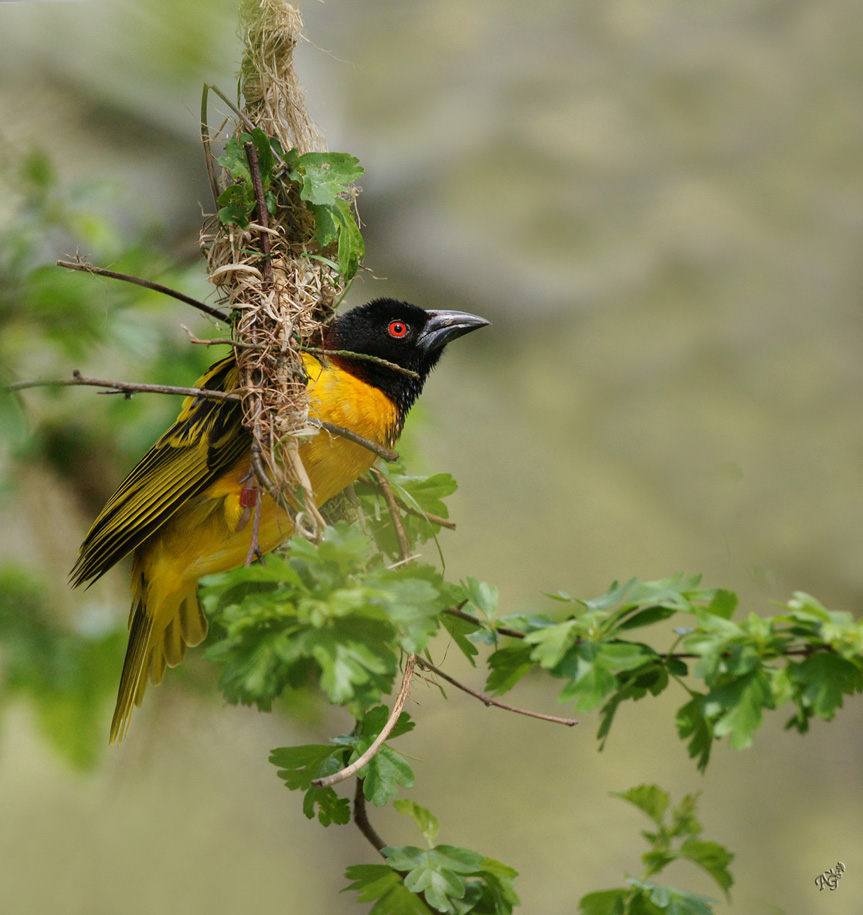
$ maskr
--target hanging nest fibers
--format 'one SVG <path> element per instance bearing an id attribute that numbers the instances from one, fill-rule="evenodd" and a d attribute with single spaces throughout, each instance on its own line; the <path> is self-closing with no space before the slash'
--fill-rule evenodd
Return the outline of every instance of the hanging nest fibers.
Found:
<path id="1" fill-rule="evenodd" d="M 283 0 L 244 0 L 239 13 L 245 49 L 239 81 L 242 111 L 223 96 L 237 118 L 223 126 L 227 138 L 224 155 L 215 160 L 222 169 L 217 177 L 206 120 L 206 86 L 201 130 L 218 213 L 204 224 L 200 240 L 208 262 L 209 276 L 232 315 L 245 420 L 253 435 L 253 462 L 257 479 L 283 506 L 297 505 L 296 493 L 302 490 L 303 514 L 294 520 L 309 533 L 319 533 L 323 526 L 297 451 L 302 439 L 319 431 L 309 421 L 302 350 L 319 341 L 321 327 L 331 316 L 363 257 L 363 245 L 355 214 L 356 180 L 362 172 L 355 158 L 342 153 L 327 153 L 322 135 L 307 113 L 292 54 L 301 38 L 302 20 L 298 11 Z"/>

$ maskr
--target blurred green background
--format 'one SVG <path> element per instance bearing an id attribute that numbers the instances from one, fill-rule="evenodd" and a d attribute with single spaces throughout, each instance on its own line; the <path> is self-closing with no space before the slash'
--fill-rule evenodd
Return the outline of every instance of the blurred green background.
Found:
<path id="1" fill-rule="evenodd" d="M 806 589 L 832 608 L 857 611 L 863 595 L 863 359 L 863 51 L 863 6 L 855 0 L 690 3 L 685 0 L 440 0 L 436 3 L 309 1 L 301 5 L 309 41 L 296 55 L 311 111 L 334 149 L 357 154 L 366 170 L 361 201 L 371 276 L 353 286 L 350 302 L 382 294 L 485 314 L 495 327 L 454 348 L 429 384 L 407 448 L 417 471 L 451 470 L 461 486 L 451 505 L 459 530 L 442 538 L 452 579 L 468 574 L 499 584 L 504 613 L 544 605 L 543 589 L 593 597 L 617 579 L 703 571 L 706 583 L 738 589 L 746 612 L 773 612 L 771 602 Z M 119 664 L 113 626 L 127 614 L 127 578 L 120 569 L 88 592 L 69 593 L 65 581 L 83 534 L 102 502 L 175 413 L 176 403 L 98 396 L 89 388 L 25 394 L 26 418 L 5 398 L 0 456 L 6 480 L 0 506 L 0 630 L 31 609 L 35 622 L 0 668 L 7 686 L 0 723 L 0 898 L 7 913 L 361 912 L 341 890 L 343 866 L 375 857 L 353 828 L 309 824 L 266 760 L 270 748 L 344 732 L 347 719 L 298 700 L 289 718 L 222 706 L 212 670 L 197 657 L 152 692 L 120 749 L 104 747 Z M 208 296 L 196 240 L 203 210 L 210 206 L 197 125 L 202 81 L 232 92 L 239 57 L 234 0 L 0 3 L 0 371 L 9 379 L 87 374 L 189 384 L 213 355 L 188 346 L 180 321 L 206 336 L 208 324 L 171 301 L 40 265 L 74 253 Z M 732 911 L 756 915 L 863 912 L 863 709 L 859 700 L 803 738 L 783 732 L 781 710 L 742 754 L 720 745 L 706 777 L 699 777 L 674 733 L 674 700 L 622 709 L 605 752 L 597 753 L 593 715 L 572 731 L 505 714 L 417 683 L 409 704 L 420 725 L 401 747 L 419 757 L 414 797 L 442 819 L 441 840 L 479 849 L 518 868 L 524 913 L 572 914 L 579 896 L 640 874 L 642 815 L 607 793 L 656 780 L 676 797 L 701 788 L 704 832 L 737 852 Z M 37 662 L 41 640 L 60 623 L 90 636 L 84 664 L 72 646 L 35 687 L 13 665 Z M 372 811 L 378 830 L 393 844 L 418 841 L 404 817 Z M 551 684 L 526 682 L 511 701 L 555 713 Z M 848 868 L 835 893 L 818 892 L 813 879 L 841 859 Z M 714 887 L 681 865 L 668 881 L 715 896 Z M 480 687 L 478 675 L 453 665 L 452 671 Z"/>

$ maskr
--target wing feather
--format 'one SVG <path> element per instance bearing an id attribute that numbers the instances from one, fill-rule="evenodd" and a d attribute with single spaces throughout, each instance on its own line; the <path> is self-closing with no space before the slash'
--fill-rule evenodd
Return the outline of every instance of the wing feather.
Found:
<path id="1" fill-rule="evenodd" d="M 71 573 L 72 585 L 96 579 L 155 532 L 190 499 L 205 489 L 236 462 L 250 446 L 250 434 L 242 425 L 242 409 L 239 403 L 188 397 L 185 401 L 177 420 L 152 447 L 116 491 L 97 518 L 82 545 L 78 559 Z M 237 387 L 237 370 L 235 358 L 230 356 L 212 366 L 196 384 L 200 388 L 229 391 Z"/>

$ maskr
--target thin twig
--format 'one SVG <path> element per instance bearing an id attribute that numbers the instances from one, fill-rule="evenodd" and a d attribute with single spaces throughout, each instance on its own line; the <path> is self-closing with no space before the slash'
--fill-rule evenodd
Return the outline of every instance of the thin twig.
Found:
<path id="1" fill-rule="evenodd" d="M 215 172 L 211 146 L 211 139 L 208 124 L 208 96 L 210 85 L 204 84 L 202 95 L 201 110 L 201 121 L 200 126 L 202 143 L 205 156 L 205 162 L 215 207 L 218 211 L 219 187 Z"/>
<path id="2" fill-rule="evenodd" d="M 74 370 L 72 379 L 61 379 L 26 381 L 21 381 L 3 385 L 2 389 L 11 391 L 42 387 L 77 386 L 82 385 L 100 387 L 123 393 L 156 393 L 172 395 L 200 397 L 206 399 L 233 402 L 242 402 L 242 396 L 238 393 L 206 389 L 98 379 L 81 376 L 79 370 Z M 398 454 L 350 430 L 332 423 L 309 416 L 308 422 L 311 426 L 322 429 L 331 434 L 343 437 L 365 448 L 388 462 L 398 460 Z M 265 487 L 269 490 L 272 486 L 264 473 Z M 260 480 L 263 469 L 258 466 L 255 470 Z"/>
<path id="3" fill-rule="evenodd" d="M 128 282 L 174 298 L 187 304 L 223 322 L 228 322 L 228 316 L 221 311 L 180 292 L 158 283 L 130 275 L 121 273 L 78 261 L 57 260 L 56 265 L 68 269 L 87 272 L 99 276 L 103 276 Z"/>
<path id="4" fill-rule="evenodd" d="M 368 749 L 353 763 L 332 775 L 319 779 L 312 780 L 311 784 L 317 788 L 329 787 L 339 783 L 354 775 L 368 763 L 376 754 L 391 732 L 398 720 L 408 695 L 415 665 L 417 660 L 416 655 L 410 653 L 406 658 L 405 667 L 401 687 L 389 717 L 383 728 Z"/>
<path id="5" fill-rule="evenodd" d="M 454 616 L 476 625 L 480 628 L 484 628 L 489 629 L 496 634 L 516 638 L 523 639 L 525 634 L 516 630 L 510 629 L 503 627 L 492 627 L 482 621 L 476 617 L 463 611 L 460 607 L 452 607 L 443 611 L 449 615 Z"/>
<path id="6" fill-rule="evenodd" d="M 411 555 L 411 546 L 406 534 L 395 498 L 386 476 L 379 470 L 372 467 L 371 472 L 378 482 L 382 491 L 393 523 L 402 556 L 403 561 L 409 559 Z"/>
<path id="7" fill-rule="evenodd" d="M 216 345 L 229 345 L 236 348 L 245 349 L 262 349 L 261 344 L 246 343 L 228 338 L 202 339 L 198 338 L 187 326 L 181 323 L 180 326 L 186 333 L 191 343 L 194 344 L 209 346 Z"/>
<path id="8" fill-rule="evenodd" d="M 398 453 L 388 449 L 350 430 L 332 423 L 309 416 L 308 421 L 309 425 L 318 427 L 332 434 L 338 435 L 351 441 L 373 452 L 387 462 L 393 462 L 399 459 Z"/>
<path id="9" fill-rule="evenodd" d="M 243 123 L 251 132 L 256 129 L 255 123 L 242 111 L 216 86 L 212 84 L 207 84 L 206 88 L 213 91 L 232 111 Z M 286 166 L 283 159 L 273 148 L 273 156 L 282 166 Z"/>
<path id="10" fill-rule="evenodd" d="M 253 142 L 248 141 L 243 144 L 250 167 L 250 173 L 257 203 L 257 214 L 260 231 L 259 235 L 262 254 L 262 269 L 266 292 L 271 288 L 273 280 L 269 231 L 267 216 L 267 209 L 264 194 L 257 151 Z"/>
<path id="11" fill-rule="evenodd" d="M 438 526 L 451 530 L 456 530 L 457 526 L 455 522 L 437 515 L 419 510 L 403 504 L 401 501 L 397 500 L 402 509 L 413 516 L 418 517 Z"/>
<path id="12" fill-rule="evenodd" d="M 367 814 L 366 801 L 363 791 L 363 781 L 358 779 L 356 785 L 354 797 L 353 812 L 353 819 L 358 828 L 363 835 L 378 852 L 382 852 L 382 848 L 386 847 L 386 843 L 378 834 L 370 822 Z"/>
<path id="13" fill-rule="evenodd" d="M 83 377 L 78 370 L 74 370 L 72 379 L 14 382 L 3 387 L 8 390 L 20 390 L 44 386 L 75 386 L 79 385 L 101 387 L 128 394 L 139 392 L 199 397 L 213 400 L 239 402 L 243 398 L 237 393 L 207 389 L 118 381 Z"/>
<path id="14" fill-rule="evenodd" d="M 445 680 L 452 685 L 479 700 L 488 707 L 496 707 L 508 711 L 549 722 L 571 727 L 579 724 L 578 720 L 543 714 L 511 705 L 492 698 L 460 682 L 425 660 L 418 658 L 417 663 L 422 669 L 427 670 Z"/>
<path id="15" fill-rule="evenodd" d="M 305 352 L 317 355 L 332 356 L 350 358 L 375 363 L 387 368 L 403 374 L 408 377 L 416 379 L 420 378 L 420 374 L 383 358 L 368 354 L 358 353 L 348 350 L 336 350 L 307 345 L 301 345 L 299 348 L 301 352 Z"/>

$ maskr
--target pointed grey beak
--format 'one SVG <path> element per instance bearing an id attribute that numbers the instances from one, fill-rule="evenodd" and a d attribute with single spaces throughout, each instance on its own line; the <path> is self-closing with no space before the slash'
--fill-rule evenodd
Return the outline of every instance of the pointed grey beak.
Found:
<path id="1" fill-rule="evenodd" d="M 436 310 L 428 312 L 429 318 L 417 341 L 427 352 L 433 352 L 441 349 L 451 341 L 484 326 L 488 326 L 491 322 L 481 317 L 468 313 L 452 310 Z"/>

